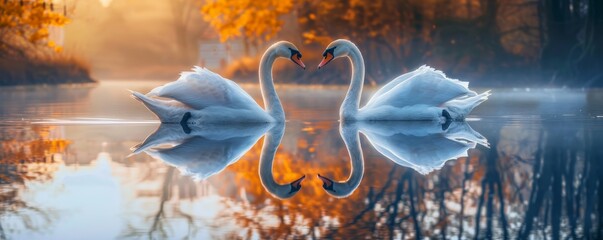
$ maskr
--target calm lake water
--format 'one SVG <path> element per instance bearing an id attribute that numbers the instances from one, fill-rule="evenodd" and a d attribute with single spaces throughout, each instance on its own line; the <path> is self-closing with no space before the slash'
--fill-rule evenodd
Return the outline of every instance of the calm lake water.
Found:
<path id="1" fill-rule="evenodd" d="M 126 89 L 146 92 L 161 82 L 103 82 L 96 85 L 78 86 L 0 88 L 0 239 L 102 239 L 125 238 L 180 239 L 265 238 L 532 238 L 602 238 L 603 223 L 603 90 L 539 89 L 494 89 L 491 98 L 476 109 L 465 123 L 454 123 L 444 126 L 426 123 L 344 124 L 338 122 L 338 109 L 346 88 L 281 86 L 278 90 L 289 120 L 285 125 L 201 126 L 186 134 L 179 125 L 160 125 L 152 113 L 130 97 Z M 318 174 L 335 181 L 326 192 Z M 257 85 L 244 87 L 261 103 Z M 306 176 L 297 192 L 289 183 Z M 132 155 L 133 146 L 141 152 Z"/>

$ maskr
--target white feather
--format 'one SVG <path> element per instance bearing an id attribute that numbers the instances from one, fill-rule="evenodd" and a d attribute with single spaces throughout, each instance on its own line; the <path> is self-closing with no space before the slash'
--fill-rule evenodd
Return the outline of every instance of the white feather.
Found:
<path id="1" fill-rule="evenodd" d="M 441 125 L 426 121 L 417 122 L 401 121 L 384 121 L 380 122 L 358 122 L 357 129 L 364 134 L 376 150 L 397 164 L 403 166 L 411 168 L 422 174 L 427 174 L 442 167 L 447 161 L 467 156 L 467 151 L 479 144 L 489 146 L 487 140 L 480 134 L 476 132 L 465 122 L 452 122 L 447 129 L 442 129 Z"/>
<path id="2" fill-rule="evenodd" d="M 422 66 L 416 70 L 397 77 L 374 94 L 365 107 L 368 108 L 386 104 L 400 108 L 419 104 L 433 106 L 440 106 L 447 101 L 464 96 L 476 96 L 475 92 L 468 89 L 468 83 L 453 79 L 447 78 L 444 73 L 427 66 Z"/>
<path id="3" fill-rule="evenodd" d="M 252 97 L 232 81 L 224 78 L 208 69 L 196 66 L 190 71 L 181 73 L 180 78 L 175 81 L 156 88 L 152 90 L 147 94 L 148 96 L 170 98 L 178 101 L 198 110 L 212 106 L 227 106 L 233 108 L 242 108 L 247 109 L 262 110 Z"/>

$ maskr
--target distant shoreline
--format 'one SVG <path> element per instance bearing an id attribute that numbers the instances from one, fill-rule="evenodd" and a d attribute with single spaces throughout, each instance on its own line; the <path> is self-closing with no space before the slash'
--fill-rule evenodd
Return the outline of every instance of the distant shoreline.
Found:
<path id="1" fill-rule="evenodd" d="M 12 90 L 21 91 L 33 89 L 46 88 L 73 88 L 92 87 L 96 87 L 101 82 L 95 81 L 91 82 L 73 83 L 55 83 L 51 84 L 41 83 L 27 84 L 5 85 L 0 85 L 0 89 L 2 90 L 6 90 L 8 89 Z"/>
<path id="2" fill-rule="evenodd" d="M 94 85 L 99 83 L 97 81 L 93 79 L 76 81 L 72 81 L 72 79 L 62 82 L 30 82 L 26 83 L 14 82 L 8 82 L 3 79 L 0 79 L 0 87 L 25 87 L 23 88 L 30 87 L 50 86 L 67 85 Z"/>
<path id="3" fill-rule="evenodd" d="M 37 85 L 52 85 L 63 84 L 86 83 L 92 83 L 97 82 L 90 76 L 89 67 L 85 64 L 72 58 L 57 58 L 46 61 L 23 59 L 12 59 L 2 58 L 0 61 L 0 86 L 14 86 Z"/>

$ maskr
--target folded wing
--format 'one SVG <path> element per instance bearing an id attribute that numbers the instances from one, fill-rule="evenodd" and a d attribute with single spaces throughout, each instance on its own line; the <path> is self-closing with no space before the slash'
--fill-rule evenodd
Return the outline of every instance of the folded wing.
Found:
<path id="1" fill-rule="evenodd" d="M 180 78 L 176 81 L 165 84 L 152 90 L 147 94 L 148 96 L 169 98 L 174 99 L 195 109 L 201 109 L 213 106 L 222 106 L 243 109 L 252 109 L 261 110 L 261 108 L 249 94 L 244 91 L 241 87 L 232 81 L 224 78 L 217 74 L 205 68 L 197 67 L 191 69 L 194 71 L 182 72 Z"/>
<path id="2" fill-rule="evenodd" d="M 414 71 L 400 76 L 384 86 L 374 94 L 364 108 L 386 105 L 402 108 L 401 107 L 416 105 L 439 106 L 450 100 L 464 97 L 477 95 L 475 92 L 468 89 L 468 83 L 446 77 L 444 73 L 427 66 L 423 66 Z"/>

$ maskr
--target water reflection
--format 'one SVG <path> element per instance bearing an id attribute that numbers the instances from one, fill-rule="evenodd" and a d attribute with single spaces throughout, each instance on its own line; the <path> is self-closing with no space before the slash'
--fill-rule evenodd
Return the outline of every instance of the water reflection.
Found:
<path id="1" fill-rule="evenodd" d="M 298 193 L 301 188 L 301 182 L 305 179 L 305 175 L 295 180 L 288 184 L 279 184 L 274 180 L 273 171 L 273 162 L 275 158 L 276 152 L 280 144 L 284 134 L 285 128 L 285 123 L 277 123 L 268 133 L 265 138 L 260 157 L 259 173 L 262 186 L 275 197 L 282 199 L 290 198 L 291 197 Z"/>
<path id="2" fill-rule="evenodd" d="M 227 125 L 213 124 L 198 125 L 189 127 L 184 127 L 179 124 L 161 124 L 155 132 L 150 135 L 140 144 L 133 148 L 133 154 L 144 152 L 154 158 L 165 162 L 177 168 L 185 175 L 190 175 L 199 180 L 203 180 L 222 171 L 228 166 L 239 160 L 258 140 L 273 124 L 266 123 L 264 124 L 231 124 Z M 165 148 L 169 145 L 173 146 Z"/>
<path id="3" fill-rule="evenodd" d="M 468 157 L 468 150 L 474 148 L 479 144 L 485 146 L 489 146 L 487 140 L 479 133 L 473 130 L 467 122 L 461 121 L 449 121 L 444 124 L 440 124 L 436 122 L 393 122 L 362 122 L 350 128 L 355 128 L 364 134 L 374 148 L 389 159 L 401 166 L 411 168 L 424 175 L 432 172 L 441 169 L 448 160 L 452 160 L 464 157 Z"/>
<path id="4" fill-rule="evenodd" d="M 364 160 L 362 183 L 346 198 L 334 198 L 323 189 L 321 180 L 315 177 L 319 173 L 342 181 L 352 173 L 349 153 L 334 114 L 346 90 L 302 88 L 285 89 L 283 104 L 291 117 L 284 132 L 272 127 L 241 133 L 250 139 L 241 145 L 253 145 L 237 160 L 201 181 L 196 181 L 194 164 L 184 175 L 177 168 L 188 168 L 158 160 L 144 153 L 126 158 L 131 148 L 157 127 L 147 124 L 110 124 L 104 125 L 66 124 L 45 121 L 43 125 L 27 124 L 13 125 L 22 117 L 38 119 L 84 117 L 108 117 L 131 120 L 154 119 L 127 98 L 126 85 L 102 85 L 91 90 L 87 101 L 40 104 L 24 90 L 22 100 L 32 99 L 25 110 L 19 108 L 20 102 L 6 99 L 0 119 L 10 119 L 9 123 L 0 121 L 0 234 L 9 239 L 80 239 L 92 235 L 105 239 L 124 238 L 179 239 L 252 238 L 325 238 L 329 239 L 386 238 L 479 239 L 528 238 L 601 239 L 603 219 L 602 191 L 603 123 L 597 116 L 603 116 L 602 91 L 555 90 L 520 94 L 515 91 L 496 90 L 497 94 L 480 108 L 469 125 L 488 140 L 490 147 L 481 146 L 479 137 L 474 139 L 478 146 L 467 151 L 467 156 L 451 161 L 432 161 L 428 167 L 412 169 L 421 165 L 418 157 L 404 157 L 404 167 L 386 155 L 408 156 L 396 139 L 416 139 L 428 135 L 460 150 L 470 137 L 454 133 L 468 131 L 461 125 L 446 128 L 411 126 L 400 136 L 386 127 L 356 125 L 358 140 Z M 273 181 L 288 184 L 306 174 L 303 186 L 294 197 L 283 200 L 265 189 L 260 175 L 262 163 L 269 163 Z M 192 136 L 177 128 L 147 139 L 136 151 L 168 149 L 193 140 Z M 231 141 L 217 138 L 208 129 L 202 137 L 217 142 Z M 145 91 L 157 84 L 141 83 L 136 90 Z M 458 156 L 453 150 L 441 158 Z M 422 136 L 413 130 L 428 132 Z M 188 159 L 199 159 L 193 154 Z M 457 143 L 451 140 L 466 139 Z"/>
<path id="5" fill-rule="evenodd" d="M 317 175 L 323 182 L 323 187 L 330 195 L 341 198 L 351 195 L 361 183 L 364 172 L 364 160 L 358 132 L 362 132 L 366 136 L 373 148 L 392 161 L 401 166 L 411 168 L 424 175 L 441 168 L 446 161 L 468 156 L 468 150 L 476 147 L 477 143 L 488 147 L 488 142 L 482 135 L 475 131 L 465 121 L 449 121 L 443 124 L 433 121 L 362 121 L 360 122 L 341 122 L 340 127 L 340 134 L 344 141 L 350 156 L 352 170 L 347 180 L 339 182 L 319 174 Z"/>
<path id="6" fill-rule="evenodd" d="M 133 155 L 143 152 L 154 158 L 162 161 L 179 169 L 182 174 L 191 176 L 198 180 L 205 180 L 211 176 L 221 172 L 230 165 L 236 162 L 253 147 L 260 137 L 267 132 L 260 157 L 259 176 L 263 187 L 274 196 L 283 199 L 293 197 L 301 188 L 301 182 L 305 179 L 305 175 L 289 184 L 280 184 L 275 181 L 272 173 L 275 154 L 284 134 L 285 123 L 248 123 L 246 124 L 208 124 L 188 126 L 182 126 L 178 124 L 161 124 L 156 131 L 147 137 L 144 142 L 133 147 Z M 166 149 L 165 145 L 175 145 Z"/>

